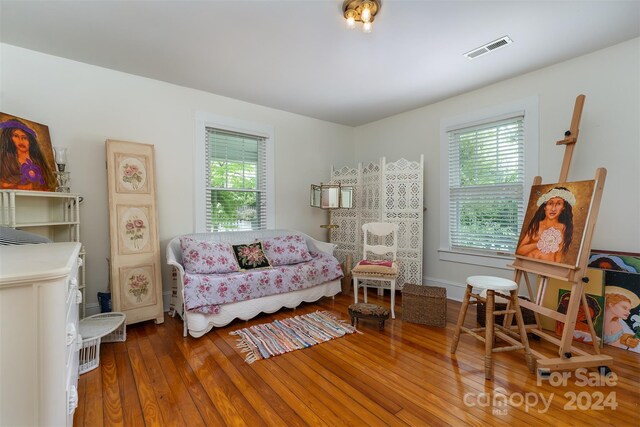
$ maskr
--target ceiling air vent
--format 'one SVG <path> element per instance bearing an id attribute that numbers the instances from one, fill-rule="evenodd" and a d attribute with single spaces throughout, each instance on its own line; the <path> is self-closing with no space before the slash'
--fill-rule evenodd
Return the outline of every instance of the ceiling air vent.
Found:
<path id="1" fill-rule="evenodd" d="M 501 38 L 488 43 L 482 46 L 472 50 L 464 54 L 464 56 L 471 60 L 483 55 L 512 43 L 514 42 L 507 36 Z"/>

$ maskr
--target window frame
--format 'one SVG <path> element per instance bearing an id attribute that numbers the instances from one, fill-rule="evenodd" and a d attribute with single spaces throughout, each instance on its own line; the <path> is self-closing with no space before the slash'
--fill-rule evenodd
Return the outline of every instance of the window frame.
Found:
<path id="1" fill-rule="evenodd" d="M 449 139 L 448 132 L 453 128 L 469 127 L 498 121 L 519 112 L 524 114 L 524 176 L 523 201 L 526 206 L 534 177 L 539 174 L 539 119 L 538 96 L 532 96 L 526 98 L 453 117 L 442 119 L 440 125 L 440 247 L 438 251 L 440 260 L 505 269 L 514 259 L 513 255 L 507 255 L 493 254 L 468 250 L 452 249 L 450 244 L 449 215 Z"/>
<path id="2" fill-rule="evenodd" d="M 196 133 L 193 165 L 194 175 L 194 232 L 200 233 L 207 232 L 206 203 L 207 203 L 206 188 L 207 166 L 205 161 L 206 139 L 206 128 L 215 128 L 225 131 L 241 133 L 265 138 L 266 150 L 266 190 L 267 216 L 266 223 L 267 229 L 275 229 L 275 191 L 274 130 L 271 125 L 256 123 L 200 111 L 196 111 Z"/>

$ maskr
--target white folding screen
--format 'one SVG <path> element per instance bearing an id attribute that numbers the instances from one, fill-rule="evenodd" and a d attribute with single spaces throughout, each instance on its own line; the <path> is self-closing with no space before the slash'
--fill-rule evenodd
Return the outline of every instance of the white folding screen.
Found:
<path id="1" fill-rule="evenodd" d="M 354 187 L 354 209 L 339 209 L 330 211 L 331 223 L 340 226 L 331 230 L 331 242 L 338 245 L 335 254 L 341 262 L 345 261 L 347 254 L 352 254 L 355 263 L 362 258 L 362 224 L 370 222 L 390 222 L 399 224 L 398 245 L 398 260 L 401 267 L 396 285 L 401 289 L 405 283 L 422 284 L 423 213 L 423 155 L 419 161 L 414 162 L 403 159 L 387 164 L 385 158 L 381 158 L 378 164 L 371 163 L 364 168 L 360 163 L 356 169 L 345 167 L 331 172 L 331 182 Z"/>

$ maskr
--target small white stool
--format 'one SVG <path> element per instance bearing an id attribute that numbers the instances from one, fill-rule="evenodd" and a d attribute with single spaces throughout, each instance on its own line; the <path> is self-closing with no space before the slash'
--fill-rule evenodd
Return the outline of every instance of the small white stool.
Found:
<path id="1" fill-rule="evenodd" d="M 492 353 L 524 349 L 527 365 L 530 371 L 534 372 L 534 360 L 529 347 L 525 326 L 518 300 L 517 292 L 518 286 L 514 281 L 502 278 L 489 276 L 469 276 L 467 280 L 467 285 L 452 343 L 451 353 L 455 355 L 461 332 L 467 333 L 485 343 L 485 379 L 493 380 L 493 362 Z M 477 304 L 481 302 L 486 303 L 486 318 L 485 327 L 469 329 L 463 326 L 469 304 Z M 519 341 L 513 338 L 518 336 L 511 330 L 500 325 L 495 325 L 494 316 L 514 313 L 519 331 Z M 498 295 L 507 299 L 510 303 L 506 310 L 494 311 L 496 290 Z M 512 345 L 500 347 L 494 347 L 494 335 Z M 474 287 L 487 291 L 486 298 L 472 292 Z M 510 295 L 501 294 L 500 292 L 508 291 Z M 477 333 L 485 331 L 484 337 Z"/>

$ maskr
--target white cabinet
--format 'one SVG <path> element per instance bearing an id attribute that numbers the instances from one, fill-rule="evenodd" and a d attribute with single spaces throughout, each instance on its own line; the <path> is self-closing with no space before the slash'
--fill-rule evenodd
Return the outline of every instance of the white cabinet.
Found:
<path id="1" fill-rule="evenodd" d="M 77 405 L 78 353 L 83 339 L 79 336 L 78 303 L 78 271 L 80 244 L 71 242 L 28 245 L 0 246 L 0 426 L 72 426 L 73 414 Z"/>
<path id="2" fill-rule="evenodd" d="M 0 190 L 0 225 L 19 229 L 46 237 L 55 242 L 80 242 L 80 211 L 79 207 L 81 199 L 80 194 L 37 191 L 5 190 Z M 85 272 L 84 263 L 85 255 L 83 247 L 80 254 L 82 260 L 78 276 L 79 283 L 78 287 L 82 294 L 82 303 L 80 307 L 80 316 L 85 317 Z"/>

